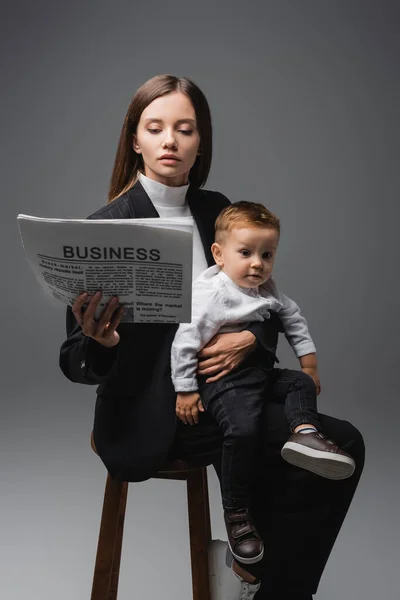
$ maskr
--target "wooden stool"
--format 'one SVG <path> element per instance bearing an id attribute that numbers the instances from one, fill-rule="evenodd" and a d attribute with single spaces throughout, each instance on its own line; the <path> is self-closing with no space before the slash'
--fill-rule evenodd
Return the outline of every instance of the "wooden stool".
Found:
<path id="1" fill-rule="evenodd" d="M 208 562 L 208 549 L 211 538 L 211 532 L 207 477 L 207 471 L 205 467 L 192 467 L 184 461 L 175 461 L 168 464 L 153 477 L 162 479 L 187 480 L 187 491 L 189 523 L 193 600 L 210 600 Z M 91 600 L 117 600 L 124 522 L 128 488 L 128 482 L 115 481 L 107 474 L 104 498 L 91 596 Z M 91 439 L 92 450 L 97 453 L 92 434 Z"/>

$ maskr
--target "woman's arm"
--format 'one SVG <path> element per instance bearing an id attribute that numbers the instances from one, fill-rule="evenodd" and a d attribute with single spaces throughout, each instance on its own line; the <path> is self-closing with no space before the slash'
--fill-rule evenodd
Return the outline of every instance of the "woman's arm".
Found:
<path id="1" fill-rule="evenodd" d="M 262 322 L 253 322 L 240 332 L 217 334 L 210 341 L 198 354 L 199 359 L 198 374 L 204 376 L 210 376 L 207 380 L 207 382 L 217 381 L 237 367 L 246 357 L 258 347 L 262 348 L 273 356 L 274 360 L 279 360 L 275 357 L 278 340 L 279 332 L 283 331 L 281 323 L 276 314 L 271 312 L 271 318 Z"/>
<path id="2" fill-rule="evenodd" d="M 199 360 L 197 374 L 203 376 L 210 376 L 205 382 L 213 382 L 218 380 L 233 370 L 257 347 L 256 338 L 250 331 L 244 330 L 239 332 L 225 333 L 217 334 L 208 342 L 198 354 Z"/>
<path id="3" fill-rule="evenodd" d="M 119 341 L 119 335 L 116 329 L 122 317 L 123 307 L 118 308 L 118 300 L 114 297 L 104 309 L 100 321 L 95 321 L 94 316 L 101 297 L 93 296 L 88 304 L 89 297 L 81 294 L 76 300 L 72 308 L 67 307 L 66 322 L 67 338 L 60 348 L 59 364 L 62 371 L 67 378 L 74 382 L 85 384 L 100 384 L 108 377 L 112 369 L 117 364 L 120 346 Z M 102 207 L 87 218 L 91 220 L 121 218 L 135 218 L 132 208 L 122 197 L 110 209 L 110 205 Z M 84 313 L 82 309 L 86 303 L 88 305 Z"/>
<path id="4" fill-rule="evenodd" d="M 67 340 L 61 345 L 59 361 L 60 367 L 65 376 L 73 382 L 87 384 L 100 384 L 107 378 L 117 359 L 119 348 L 119 335 L 116 329 L 122 317 L 123 309 L 115 300 L 111 300 L 104 309 L 99 320 L 95 321 L 94 316 L 102 295 L 91 299 L 84 313 L 82 315 L 82 307 L 87 297 L 82 293 L 75 302 L 72 308 L 68 306 L 66 318 Z"/>

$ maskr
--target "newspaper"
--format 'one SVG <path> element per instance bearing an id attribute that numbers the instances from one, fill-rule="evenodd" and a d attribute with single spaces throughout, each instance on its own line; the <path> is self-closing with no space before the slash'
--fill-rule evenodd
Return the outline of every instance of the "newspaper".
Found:
<path id="1" fill-rule="evenodd" d="M 191 310 L 193 217 L 101 220 L 40 218 L 21 214 L 17 218 L 25 254 L 41 287 L 47 297 L 71 305 L 80 293 L 85 292 L 92 296 L 98 289 L 102 291 L 103 296 L 95 318 L 99 317 L 105 305 L 113 296 L 117 296 L 125 308 L 122 321 L 138 323 L 168 323 L 191 322 Z"/>

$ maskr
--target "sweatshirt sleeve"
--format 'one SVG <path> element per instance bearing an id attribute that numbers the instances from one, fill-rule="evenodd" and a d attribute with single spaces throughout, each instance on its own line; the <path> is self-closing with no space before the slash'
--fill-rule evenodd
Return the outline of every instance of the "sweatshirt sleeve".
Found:
<path id="1" fill-rule="evenodd" d="M 283 307 L 279 310 L 278 314 L 283 326 L 285 336 L 292 348 L 297 358 L 315 352 L 316 348 L 309 332 L 307 322 L 304 316 L 301 314 L 299 306 L 292 300 L 280 291 L 277 291 L 278 298 Z"/>
<path id="2" fill-rule="evenodd" d="M 196 374 L 198 362 L 197 354 L 218 331 L 222 325 L 226 322 L 224 301 L 221 293 L 217 290 L 209 289 L 204 285 L 198 287 L 195 282 L 193 286 L 192 305 L 192 319 L 190 324 L 180 324 L 174 338 L 171 351 L 171 377 L 176 392 L 184 392 L 197 391 L 198 387 Z"/>

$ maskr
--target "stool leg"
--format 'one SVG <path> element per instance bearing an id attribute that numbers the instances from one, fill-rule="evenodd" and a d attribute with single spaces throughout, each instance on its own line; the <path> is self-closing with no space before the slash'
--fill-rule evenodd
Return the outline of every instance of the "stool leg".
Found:
<path id="1" fill-rule="evenodd" d="M 119 571 L 121 554 L 124 522 L 128 487 L 128 483 L 113 480 L 108 473 L 106 484 L 100 528 L 91 597 L 91 600 L 117 600 Z"/>
<path id="2" fill-rule="evenodd" d="M 118 524 L 115 541 L 110 585 L 109 600 L 117 600 L 120 568 L 124 526 L 125 513 L 126 509 L 128 486 L 128 482 L 123 482 L 121 500 L 119 514 Z"/>
<path id="3" fill-rule="evenodd" d="M 193 600 L 210 600 L 208 558 L 208 550 L 211 537 L 211 532 L 207 476 L 207 472 L 206 468 L 200 468 L 189 471 L 187 479 L 187 489 L 190 539 Z"/>

